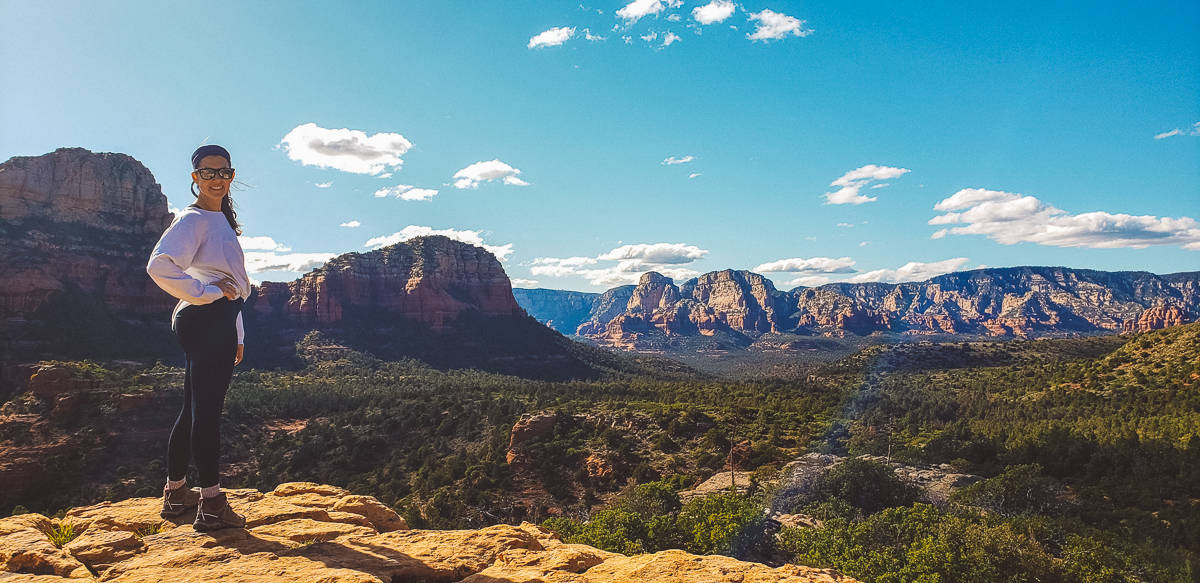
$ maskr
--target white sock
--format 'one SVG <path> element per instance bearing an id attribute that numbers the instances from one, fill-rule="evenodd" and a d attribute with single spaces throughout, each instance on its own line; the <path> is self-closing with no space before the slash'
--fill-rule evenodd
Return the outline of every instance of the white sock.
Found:
<path id="1" fill-rule="evenodd" d="M 205 487 L 201 488 L 201 496 L 204 498 L 211 498 L 215 497 L 220 493 L 220 489 L 219 484 L 209 487 Z"/>
<path id="2" fill-rule="evenodd" d="M 172 490 L 177 489 L 185 485 L 186 481 L 186 476 L 184 479 L 176 480 L 171 480 L 168 478 L 166 482 L 165 490 Z"/>

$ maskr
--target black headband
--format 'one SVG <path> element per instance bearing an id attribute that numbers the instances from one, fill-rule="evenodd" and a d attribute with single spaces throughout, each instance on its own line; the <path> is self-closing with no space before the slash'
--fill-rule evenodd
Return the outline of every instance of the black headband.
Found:
<path id="1" fill-rule="evenodd" d="M 202 159 L 207 156 L 216 155 L 225 158 L 228 163 L 231 163 L 231 158 L 229 152 L 224 148 L 218 145 L 210 144 L 197 148 L 191 157 L 193 168 L 198 168 Z"/>

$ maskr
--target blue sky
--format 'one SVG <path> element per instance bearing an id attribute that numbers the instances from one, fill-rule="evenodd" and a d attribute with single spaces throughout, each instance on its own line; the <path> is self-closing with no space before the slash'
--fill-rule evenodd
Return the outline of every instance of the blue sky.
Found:
<path id="1" fill-rule="evenodd" d="M 782 289 L 831 281 L 922 279 L 949 270 L 1034 264 L 1165 273 L 1200 269 L 1200 6 L 1194 1 L 1141 4 L 825 3 L 758 1 L 510 2 L 246 3 L 0 2 L 0 160 L 69 146 L 131 154 L 151 169 L 174 208 L 191 203 L 189 153 L 205 141 L 228 147 L 239 176 L 233 190 L 253 279 L 287 281 L 332 255 L 369 249 L 431 231 L 486 245 L 500 256 L 515 286 L 601 291 L 653 269 L 677 279 L 724 268 L 757 270 Z"/>

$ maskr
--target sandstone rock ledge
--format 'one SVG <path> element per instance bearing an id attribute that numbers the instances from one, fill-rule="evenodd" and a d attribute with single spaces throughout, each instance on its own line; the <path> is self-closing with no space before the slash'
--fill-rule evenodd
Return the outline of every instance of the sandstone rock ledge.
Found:
<path id="1" fill-rule="evenodd" d="M 479 530 L 412 530 L 396 513 L 372 497 L 353 495 L 340 487 L 293 481 L 265 494 L 249 489 L 226 490 L 231 504 L 247 517 L 247 529 L 226 529 L 205 534 L 192 530 L 190 513 L 170 521 L 159 518 L 160 498 L 139 498 L 72 509 L 59 521 L 35 513 L 0 519 L 0 582 L 44 582 L 80 580 L 131 582 L 235 582 L 488 583 L 729 582 L 750 583 L 853 583 L 834 571 L 790 565 L 774 568 L 720 556 L 699 556 L 675 550 L 628 557 L 583 545 L 564 543 L 551 532 L 532 524 L 490 526 Z M 69 523 L 80 534 L 59 549 L 51 542 L 46 532 Z"/>

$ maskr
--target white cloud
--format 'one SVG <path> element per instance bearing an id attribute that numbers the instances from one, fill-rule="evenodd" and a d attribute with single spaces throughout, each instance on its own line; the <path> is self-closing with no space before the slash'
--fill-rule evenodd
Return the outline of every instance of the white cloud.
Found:
<path id="1" fill-rule="evenodd" d="M 1154 137 L 1156 140 L 1174 136 L 1200 136 L 1200 122 L 1197 122 L 1190 127 L 1192 128 L 1185 129 L 1177 128 L 1161 133 L 1155 135 Z"/>
<path id="2" fill-rule="evenodd" d="M 682 20 L 682 17 L 678 14 L 672 14 L 668 16 L 667 15 L 667 20 L 673 22 L 678 22 Z"/>
<path id="3" fill-rule="evenodd" d="M 306 272 L 321 266 L 337 254 L 331 253 L 280 253 L 272 251 L 249 251 L 244 253 L 247 273 L 252 274 L 277 271 L 292 272 Z"/>
<path id="4" fill-rule="evenodd" d="M 1200 250 L 1200 223 L 1189 217 L 1170 218 L 1147 215 L 1138 216 L 1097 211 L 1072 215 L 1032 196 L 982 189 L 964 189 L 937 203 L 933 209 L 947 213 L 928 220 L 931 225 L 962 225 L 940 229 L 932 235 L 935 240 L 948 235 L 983 235 L 999 243 L 1008 245 L 1023 242 L 1062 247 L 1120 248 L 1144 248 L 1150 246 L 1180 246 L 1185 249 Z"/>
<path id="5" fill-rule="evenodd" d="M 791 287 L 801 286 L 808 287 L 816 287 L 833 281 L 831 277 L 819 275 L 810 275 L 808 276 L 802 276 L 787 282 L 784 286 Z"/>
<path id="6" fill-rule="evenodd" d="M 399 197 L 403 200 L 431 200 L 439 191 L 435 189 L 417 188 L 412 188 L 400 194 Z"/>
<path id="7" fill-rule="evenodd" d="M 687 177 L 690 179 L 692 179 L 704 175 L 701 173 L 692 173 Z"/>
<path id="8" fill-rule="evenodd" d="M 356 220 L 353 220 L 339 224 L 340 227 L 355 228 L 361 226 L 360 222 Z"/>
<path id="9" fill-rule="evenodd" d="M 693 19 L 701 25 L 707 25 L 721 22 L 731 16 L 735 10 L 736 6 L 731 0 L 713 0 L 707 4 L 695 7 L 692 12 Z"/>
<path id="10" fill-rule="evenodd" d="M 631 24 L 643 17 L 648 15 L 661 13 L 665 8 L 661 0 L 634 0 L 616 12 L 617 16 L 625 20 L 627 24 Z"/>
<path id="11" fill-rule="evenodd" d="M 680 243 L 655 243 L 647 244 L 624 245 L 594 257 L 578 257 L 561 258 L 545 257 L 534 259 L 530 272 L 534 275 L 553 277 L 583 277 L 595 286 L 610 286 L 636 283 L 643 272 L 654 271 L 677 280 L 696 277 L 700 272 L 678 265 L 690 263 L 702 257 L 709 252 L 694 246 Z M 601 261 L 616 261 L 616 265 L 604 267 L 588 267 L 596 265 Z"/>
<path id="12" fill-rule="evenodd" d="M 842 222 L 838 222 L 836 226 L 840 228 L 853 228 L 855 225 L 851 223 Z"/>
<path id="13" fill-rule="evenodd" d="M 672 32 L 668 31 L 663 37 L 662 47 L 666 47 L 669 46 L 675 42 L 679 41 L 680 37 Z"/>
<path id="14" fill-rule="evenodd" d="M 400 184 L 396 186 L 377 190 L 374 194 L 375 197 L 383 197 L 392 196 L 404 200 L 431 200 L 439 191 L 435 189 L 419 188 L 409 185 Z"/>
<path id="15" fill-rule="evenodd" d="M 364 243 L 364 247 L 371 248 L 378 248 L 390 245 L 420 236 L 437 235 L 442 235 L 452 239 L 481 247 L 489 251 L 501 261 L 505 261 L 507 256 L 513 252 L 511 243 L 497 246 L 485 244 L 478 230 L 435 229 L 427 226 L 409 225 L 396 233 L 375 237 L 370 239 Z"/>
<path id="16" fill-rule="evenodd" d="M 286 148 L 288 157 L 305 165 L 336 169 L 352 173 L 377 175 L 389 169 L 399 169 L 403 163 L 401 157 L 412 147 L 412 143 L 398 133 L 377 133 L 369 136 L 360 130 L 322 128 L 313 123 L 306 123 L 292 129 L 279 143 Z"/>
<path id="17" fill-rule="evenodd" d="M 333 184 L 332 180 L 327 182 L 319 183 L 314 183 L 314 185 L 318 188 L 328 188 Z"/>
<path id="18" fill-rule="evenodd" d="M 941 261 L 925 263 L 919 262 L 910 262 L 896 269 L 882 269 L 862 273 L 848 279 L 849 282 L 859 283 L 864 282 L 883 282 L 894 283 L 914 281 L 923 281 L 935 276 L 956 271 L 969 260 L 965 256 Z"/>
<path id="19" fill-rule="evenodd" d="M 289 251 L 290 248 L 277 243 L 274 239 L 268 236 L 239 236 L 238 238 L 241 249 L 258 250 Z"/>
<path id="20" fill-rule="evenodd" d="M 625 44 L 632 44 L 632 37 L 628 35 L 624 35 L 621 37 Z"/>
<path id="21" fill-rule="evenodd" d="M 874 181 L 885 180 L 899 177 L 911 171 L 907 169 L 869 164 L 848 172 L 830 184 L 841 188 L 837 191 L 824 194 L 827 204 L 861 204 L 877 200 L 877 197 L 869 197 L 859 193 L 865 186 Z"/>
<path id="22" fill-rule="evenodd" d="M 543 47 L 560 46 L 574 36 L 576 28 L 572 27 L 555 27 L 542 32 L 530 38 L 527 45 L 530 49 Z"/>
<path id="23" fill-rule="evenodd" d="M 481 182 L 499 180 L 506 184 L 521 186 L 528 186 L 527 182 L 517 177 L 521 171 L 497 159 L 477 162 L 456 172 L 453 177 L 455 181 L 452 186 L 461 189 L 476 189 Z"/>
<path id="24" fill-rule="evenodd" d="M 687 155 L 682 157 L 676 157 L 672 156 L 667 158 L 663 160 L 660 164 L 665 165 L 674 165 L 686 163 L 693 161 L 695 158 L 691 155 Z"/>
<path id="25" fill-rule="evenodd" d="M 589 29 L 585 28 L 584 31 L 586 40 L 591 41 L 602 41 L 606 39 L 606 37 L 592 34 Z"/>
<path id="26" fill-rule="evenodd" d="M 848 257 L 835 258 L 823 257 L 814 257 L 812 258 L 793 258 L 783 259 L 761 264 L 751 270 L 755 272 L 784 272 L 814 274 L 855 273 L 855 261 Z"/>
<path id="27" fill-rule="evenodd" d="M 859 247 L 864 247 L 869 245 L 872 243 L 869 241 L 862 241 L 859 243 Z"/>
<path id="28" fill-rule="evenodd" d="M 776 39 L 781 39 L 789 35 L 804 37 L 812 34 L 813 30 L 804 28 L 805 21 L 780 13 L 775 12 L 768 9 L 765 9 L 757 13 L 750 13 L 749 18 L 757 22 L 757 29 L 752 33 L 747 34 L 747 38 L 753 41 Z"/>
<path id="29" fill-rule="evenodd" d="M 512 287 L 519 288 L 532 288 L 538 284 L 538 280 L 527 279 L 519 278 L 511 278 L 510 280 Z"/>
<path id="30" fill-rule="evenodd" d="M 640 36 L 641 39 L 645 41 L 650 42 L 654 41 L 657 37 L 657 32 L 652 31 L 645 35 Z"/>
<path id="31" fill-rule="evenodd" d="M 703 257 L 708 251 L 694 246 L 681 243 L 656 243 L 652 244 L 639 244 L 623 245 L 597 257 L 602 260 L 638 260 L 646 263 L 661 264 L 679 264 L 692 262 Z"/>

